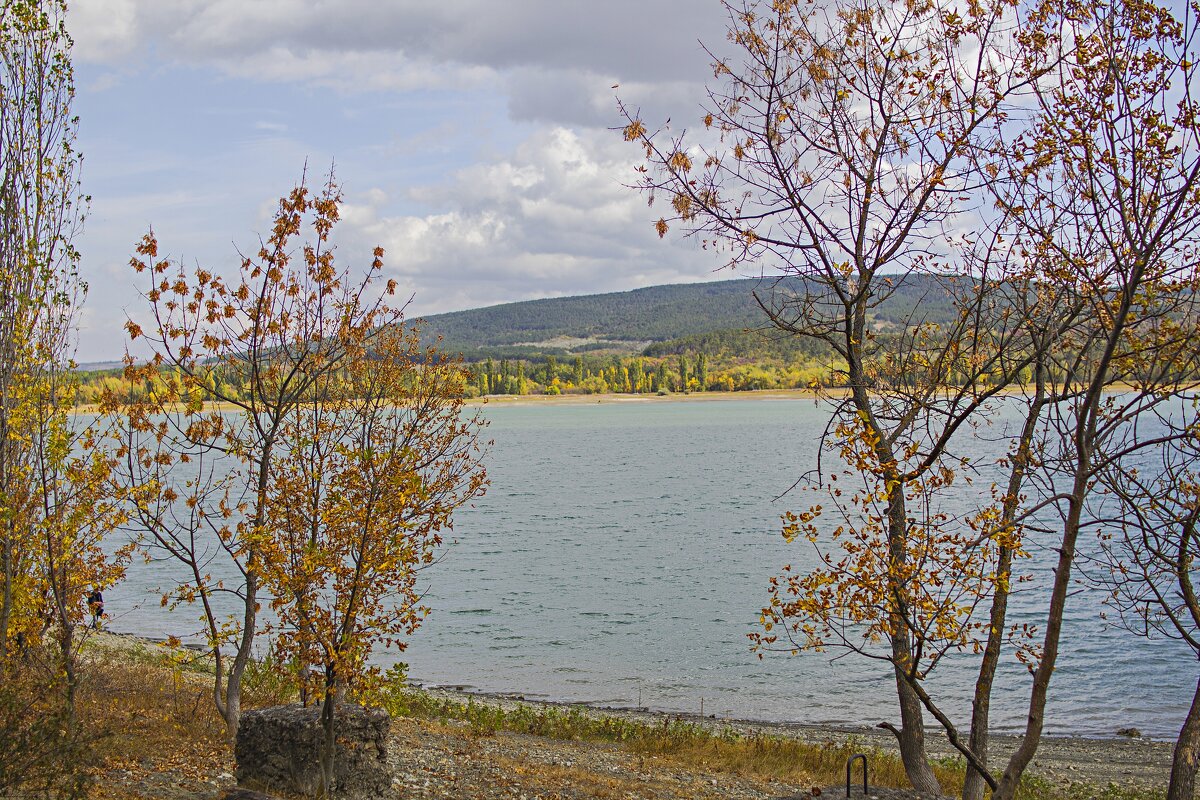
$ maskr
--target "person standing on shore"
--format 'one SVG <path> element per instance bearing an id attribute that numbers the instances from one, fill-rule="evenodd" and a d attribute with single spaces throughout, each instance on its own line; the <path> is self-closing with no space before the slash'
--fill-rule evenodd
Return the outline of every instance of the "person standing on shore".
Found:
<path id="1" fill-rule="evenodd" d="M 104 615 L 104 601 L 102 593 L 97 586 L 87 597 L 87 604 L 92 616 L 92 628 L 98 630 L 101 624 L 101 619 Z"/>

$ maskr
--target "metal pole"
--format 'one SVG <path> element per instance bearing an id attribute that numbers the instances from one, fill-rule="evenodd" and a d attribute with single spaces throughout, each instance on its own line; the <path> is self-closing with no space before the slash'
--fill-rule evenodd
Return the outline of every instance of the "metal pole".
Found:
<path id="1" fill-rule="evenodd" d="M 853 763 L 857 760 L 862 760 L 863 780 L 863 797 L 866 797 L 868 790 L 868 766 L 866 754 L 859 753 L 851 756 L 847 761 L 846 766 L 846 798 L 850 798 L 851 794 L 851 773 Z"/>

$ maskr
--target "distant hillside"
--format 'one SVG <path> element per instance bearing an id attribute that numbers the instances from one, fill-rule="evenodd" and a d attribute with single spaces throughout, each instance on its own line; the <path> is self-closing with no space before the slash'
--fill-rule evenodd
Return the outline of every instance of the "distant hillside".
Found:
<path id="1" fill-rule="evenodd" d="M 703 340 L 704 336 L 769 326 L 753 295 L 756 289 L 767 295 L 773 290 L 795 291 L 800 285 L 795 281 L 779 285 L 756 279 L 737 279 L 717 282 L 655 286 L 623 292 L 519 302 L 424 317 L 423 336 L 430 341 L 441 335 L 443 350 L 462 353 L 466 359 L 532 357 L 537 355 L 595 352 L 635 352 L 652 345 L 680 340 Z M 902 324 L 918 309 L 918 316 L 929 321 L 944 321 L 952 308 L 940 279 L 908 276 L 889 300 L 874 311 L 878 321 Z"/>
<path id="2" fill-rule="evenodd" d="M 751 295 L 757 281 L 741 279 L 706 283 L 656 286 L 622 292 L 511 303 L 426 317 L 423 332 L 428 338 L 442 336 L 444 349 L 469 351 L 478 349 L 599 350 L 606 342 L 625 343 L 625 350 L 652 342 L 673 339 L 717 329 L 742 328 L 763 324 L 762 313 Z M 586 343 L 554 341 L 563 339 L 582 340 Z"/>
<path id="3" fill-rule="evenodd" d="M 803 388 L 815 384 L 841 386 L 840 362 L 829 345 L 808 337 L 793 336 L 773 326 L 755 299 L 755 291 L 774 307 L 806 294 L 800 280 L 772 281 L 742 279 L 707 283 L 658 286 L 624 292 L 513 303 L 428 317 L 421 333 L 428 343 L 442 335 L 441 351 L 461 354 L 471 367 L 464 393 L 470 397 L 499 394 L 622 393 L 652 394 L 693 390 L 720 391 Z M 954 313 L 947 278 L 894 277 L 895 291 L 871 312 L 881 345 L 907 325 L 945 321 Z M 96 403 L 106 389 L 129 390 L 121 381 L 119 364 L 85 364 L 78 399 L 79 403 Z"/>

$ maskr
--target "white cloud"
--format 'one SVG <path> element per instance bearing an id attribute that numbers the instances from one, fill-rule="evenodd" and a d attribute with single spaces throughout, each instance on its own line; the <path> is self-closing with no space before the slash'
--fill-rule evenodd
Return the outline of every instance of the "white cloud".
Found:
<path id="1" fill-rule="evenodd" d="M 638 152 L 609 134 L 583 134 L 559 127 L 534 133 L 506 158 L 461 169 L 447 183 L 415 189 L 409 195 L 434 209 L 419 215 L 387 215 L 380 207 L 387 201 L 384 193 L 358 197 L 348 204 L 339 237 L 347 251 L 363 253 L 376 243 L 386 248 L 386 271 L 416 295 L 414 308 L 424 314 L 514 300 L 625 289 L 655 283 L 706 280 L 719 262 L 688 243 L 672 247 L 662 243 L 652 231 L 651 214 L 640 197 L 620 184 L 619 175 L 631 175 Z"/>
<path id="2" fill-rule="evenodd" d="M 643 108 L 648 121 L 695 118 L 709 64 L 697 41 L 725 42 L 718 0 L 683 5 L 676 0 L 613 0 L 607 3 L 392 0 L 73 0 L 68 21 L 76 41 L 82 150 L 88 154 L 87 188 L 95 200 L 81 247 L 93 285 L 80 353 L 89 360 L 120 353 L 122 309 L 139 309 L 126 264 L 132 244 L 152 223 L 171 256 L 218 269 L 236 263 L 234 242 L 246 249 L 268 225 L 277 197 L 308 163 L 310 182 L 334 162 L 348 194 L 337 236 L 343 258 L 365 265 L 375 244 L 385 247 L 387 270 L 416 296 L 415 311 L 426 314 L 515 300 L 628 289 L 656 283 L 705 280 L 720 262 L 688 241 L 674 247 L 657 239 L 643 197 L 624 187 L 640 151 L 606 128 L 619 125 L 613 83 L 631 108 Z"/>
<path id="3" fill-rule="evenodd" d="M 77 42 L 76 57 L 87 62 L 125 68 L 138 57 L 205 66 L 239 78 L 331 86 L 343 91 L 507 87 L 514 119 L 593 125 L 613 125 L 612 83 L 649 86 L 660 102 L 684 97 L 694 107 L 709 63 L 698 42 L 723 46 L 724 32 L 718 4 L 687 6 L 685 14 L 676 0 L 619 0 L 590 4 L 530 0 L 517 4 L 478 0 L 452 2 L 351 0 L 334 3 L 297 0 L 75 0 L 69 20 Z"/>
<path id="4" fill-rule="evenodd" d="M 137 0 L 75 0 L 71 3 L 67 19 L 75 42 L 74 55 L 76 59 L 117 65 L 130 54 L 138 41 L 139 33 L 137 26 Z"/>

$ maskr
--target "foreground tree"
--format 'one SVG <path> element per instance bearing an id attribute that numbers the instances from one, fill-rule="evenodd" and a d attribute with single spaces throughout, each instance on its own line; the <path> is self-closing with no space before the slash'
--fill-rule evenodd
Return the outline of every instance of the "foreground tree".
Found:
<path id="1" fill-rule="evenodd" d="M 273 531 L 263 559 L 264 587 L 273 594 L 279 634 L 273 641 L 281 662 L 300 665 L 302 681 L 317 677 L 303 667 L 319 666 L 319 679 L 310 694 L 322 702 L 321 719 L 325 736 L 321 767 L 327 796 L 333 791 L 336 707 L 340 696 L 348 690 L 369 690 L 379 671 L 366 663 L 376 643 L 401 649 L 425 614 L 416 585 L 418 570 L 431 563 L 443 529 L 450 528 L 454 510 L 484 492 L 486 477 L 480 462 L 479 419 L 462 416 L 463 392 L 468 376 L 459 363 L 421 346 L 417 331 L 392 327 L 375 337 L 369 350 L 354 348 L 343 362 L 342 371 L 315 387 L 312 401 L 299 408 L 281 429 L 279 469 L 270 484 L 268 509 Z"/>
<path id="2" fill-rule="evenodd" d="M 1197 560 L 1200 556 L 1200 440 L 1195 432 L 1196 408 L 1190 400 L 1164 410 L 1156 434 L 1170 438 L 1152 448 L 1135 447 L 1107 464 L 1100 477 L 1105 491 L 1098 499 L 1094 517 L 1102 523 L 1103 558 L 1098 558 L 1091 575 L 1110 592 L 1110 600 L 1129 629 L 1141 637 L 1162 636 L 1183 641 L 1195 657 L 1200 658 L 1200 598 L 1197 594 Z M 1196 772 L 1200 757 L 1200 686 L 1199 682 L 1176 743 L 1167 800 L 1189 800 L 1194 796 Z M 1192 431 L 1174 438 L 1171 431 Z"/>
<path id="3" fill-rule="evenodd" d="M 131 505 L 151 553 L 172 559 L 183 568 L 183 579 L 163 600 L 199 604 L 206 637 L 216 661 L 213 697 L 232 741 L 240 721 L 242 680 L 260 625 L 264 575 L 277 566 L 276 523 L 269 514 L 284 460 L 294 457 L 299 420 L 305 408 L 322 402 L 331 387 L 402 319 L 402 310 L 387 305 L 396 283 L 379 284 L 380 249 L 363 277 L 335 265 L 329 237 L 337 218 L 340 195 L 332 179 L 315 195 L 302 183 L 280 201 L 271 235 L 252 257 L 242 257 L 239 275 L 230 281 L 199 267 L 191 273 L 161 257 L 153 233 L 143 238 L 131 266 L 151 280 L 145 294 L 153 323 L 147 331 L 133 321 L 126 323 L 131 338 L 147 342 L 154 355 L 145 365 L 126 367 L 127 380 L 151 389 L 136 399 L 108 396 L 106 408 L 124 420 L 119 449 L 124 483 L 137 489 Z M 310 237 L 299 246 L 293 242 L 307 230 Z"/>
<path id="4" fill-rule="evenodd" d="M 631 112 L 624 137 L 644 145 L 648 163 L 640 185 L 652 198 L 665 194 L 679 222 L 710 246 L 726 249 L 732 261 L 783 276 L 759 301 L 777 328 L 827 344 L 848 393 L 836 399 L 827 445 L 853 472 L 819 471 L 812 483 L 839 517 L 833 537 L 843 556 L 827 553 L 824 567 L 807 576 L 788 573 L 774 583 L 759 646 L 777 646 L 782 631 L 792 646 L 842 647 L 889 663 L 895 676 L 901 726 L 893 727 L 909 779 L 922 792 L 941 793 L 925 753 L 922 681 L 946 653 L 965 646 L 983 629 L 974 612 L 990 591 L 997 551 L 1014 551 L 1013 529 L 993 527 L 982 537 L 940 509 L 940 497 L 970 461 L 952 449 L 953 438 L 1005 386 L 1036 362 L 1039 349 L 1011 298 L 1013 273 L 1002 237 L 963 238 L 950 232 L 967 217 L 979 218 L 980 158 L 999 142 L 1006 100 L 1034 77 L 1006 38 L 1012 8 L 1006 3 L 970 4 L 965 16 L 936 4 L 859 0 L 830 8 L 792 2 L 728 4 L 731 37 L 741 61 L 719 60 L 714 67 L 726 85 L 711 94 L 704 124 L 718 139 L 705 147 L 649 129 Z M 952 311 L 936 324 L 919 305 L 896 333 L 877 323 L 872 311 L 910 276 L 924 274 Z M 831 512 L 818 503 L 786 520 L 785 537 L 817 536 L 817 516 Z M 954 743 L 972 762 L 979 759 L 965 740 Z M 1048 298 L 1028 314 L 1055 307 Z M 663 217 L 656 225 L 663 235 L 672 223 Z M 862 481 L 843 490 L 845 478 Z"/>
<path id="5" fill-rule="evenodd" d="M 83 200 L 78 195 L 78 156 L 73 149 L 76 123 L 69 113 L 73 87 L 69 50 L 71 42 L 64 28 L 65 3 L 9 2 L 0 5 L 0 173 L 0 514 L 0 560 L 3 564 L 3 594 L 0 598 L 0 657 L 7 656 L 15 636 L 36 634 L 40 625 L 35 588 L 41 564 L 33 555 L 37 515 L 32 431 L 45 403 L 55 404 L 57 396 L 44 390 L 48 372 L 63 368 L 70 351 L 70 323 L 82 289 L 76 275 L 77 254 L 71 244 L 82 218 Z"/>
<path id="6" fill-rule="evenodd" d="M 79 155 L 74 149 L 77 122 L 69 109 L 74 96 L 69 37 L 64 26 L 65 2 L 0 2 L 0 567 L 0 741 L 0 794 L 19 790 L 69 795 L 82 791 L 84 780 L 78 769 L 82 749 L 74 713 L 83 600 L 90 587 L 104 588 L 120 576 L 120 559 L 105 555 L 100 539 L 122 520 L 117 500 L 108 489 L 111 458 L 97 447 L 98 434 L 88 421 L 70 416 L 75 394 L 73 371 L 74 317 L 86 291 L 76 271 L 78 255 L 71 243 L 82 222 L 86 199 L 79 194 Z"/>
<path id="7" fill-rule="evenodd" d="M 1158 424 L 1171 408 L 1178 419 L 1179 397 L 1191 394 L 1200 375 L 1197 248 L 1200 243 L 1200 125 L 1193 93 L 1197 87 L 1195 38 L 1200 11 L 1188 6 L 1178 18 L 1171 9 L 1135 0 L 1118 0 L 1081 9 L 1045 3 L 1035 9 L 1021 35 L 1033 46 L 1061 51 L 1061 67 L 1036 87 L 1041 112 L 1030 129 L 1008 147 L 1011 180 L 1002 183 L 999 201 L 1012 212 L 1024 252 L 1045 266 L 1045 281 L 1071 288 L 1087 305 L 1087 314 L 1055 347 L 1052 374 L 1059 386 L 1040 436 L 1036 486 L 1025 511 L 1029 519 L 1054 530 L 1057 563 L 1032 683 L 1024 738 L 1006 765 L 993 796 L 1011 799 L 1038 746 L 1082 532 L 1091 527 L 1112 534 L 1112 510 L 1095 507 L 1097 489 L 1117 470 L 1193 434 L 1186 429 Z M 1121 495 L 1134 506 L 1152 507 L 1156 496 L 1132 491 Z"/>

